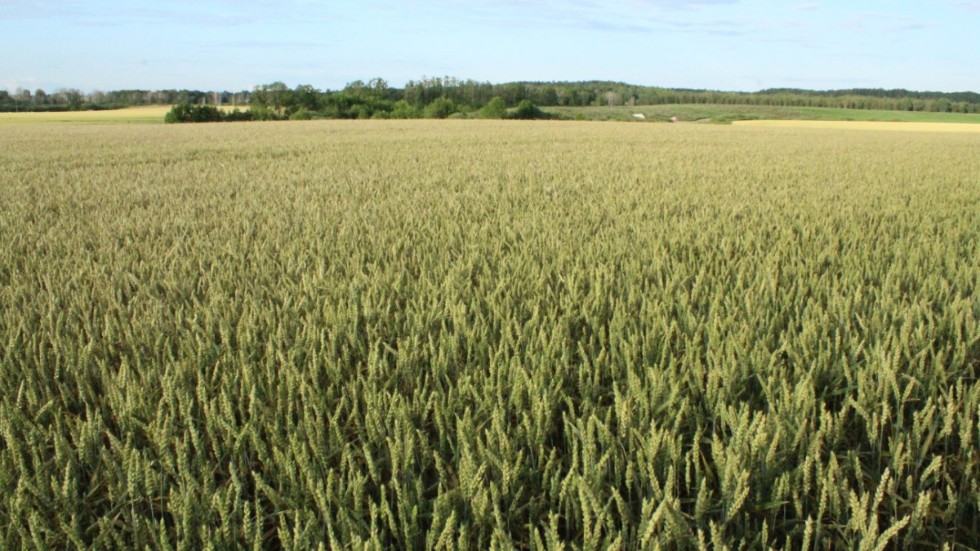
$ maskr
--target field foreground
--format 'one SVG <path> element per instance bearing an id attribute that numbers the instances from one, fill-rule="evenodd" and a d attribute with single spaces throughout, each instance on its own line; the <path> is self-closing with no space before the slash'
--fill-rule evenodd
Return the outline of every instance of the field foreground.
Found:
<path id="1" fill-rule="evenodd" d="M 907 549 L 980 542 L 980 142 L 980 135 L 729 126 L 467 121 L 358 122 L 204 125 L 12 125 L 0 132 L 0 506 L 0 547 L 187 548 L 475 548 L 668 548 Z"/>

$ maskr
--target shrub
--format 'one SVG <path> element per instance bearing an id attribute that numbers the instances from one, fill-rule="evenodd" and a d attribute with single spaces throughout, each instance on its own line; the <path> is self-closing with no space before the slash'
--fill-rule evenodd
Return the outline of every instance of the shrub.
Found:
<path id="1" fill-rule="evenodd" d="M 399 100 L 394 105 L 390 115 L 391 118 L 402 119 L 418 118 L 422 115 L 419 109 L 405 100 Z"/>
<path id="2" fill-rule="evenodd" d="M 310 120 L 314 118 L 314 113 L 310 111 L 304 107 L 301 107 L 298 109 L 289 116 L 289 120 Z"/>
<path id="3" fill-rule="evenodd" d="M 221 111 L 214 106 L 206 105 L 177 104 L 165 116 L 165 123 L 188 123 L 211 122 L 220 122 L 224 119 Z"/>
<path id="4" fill-rule="evenodd" d="M 501 119 L 506 117 L 507 113 L 506 105 L 503 99 L 499 96 L 495 96 L 481 109 L 480 114 L 483 118 L 496 119 Z"/>
<path id="5" fill-rule="evenodd" d="M 430 118 L 445 119 L 457 111 L 456 104 L 450 99 L 441 96 L 425 107 L 424 112 L 425 118 Z"/>
<path id="6" fill-rule="evenodd" d="M 263 105 L 253 105 L 249 111 L 251 114 L 251 120 L 267 121 L 270 120 L 281 120 L 281 117 L 274 111 Z"/>
<path id="7" fill-rule="evenodd" d="M 525 99 L 518 104 L 515 110 L 511 115 L 510 118 L 519 119 L 534 119 L 545 118 L 545 114 L 534 104 L 530 100 Z"/>
<path id="8" fill-rule="evenodd" d="M 254 120 L 253 119 L 252 113 L 249 111 L 242 111 L 236 108 L 230 112 L 226 112 L 223 117 L 224 121 L 229 122 L 241 122 Z"/>

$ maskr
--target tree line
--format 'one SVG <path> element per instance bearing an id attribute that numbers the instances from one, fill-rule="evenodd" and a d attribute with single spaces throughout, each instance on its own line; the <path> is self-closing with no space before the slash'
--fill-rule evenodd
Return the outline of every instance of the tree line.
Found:
<path id="1" fill-rule="evenodd" d="M 307 84 L 291 88 L 281 82 L 261 85 L 240 92 L 185 90 L 122 90 L 85 93 L 76 89 L 62 89 L 49 93 L 40 88 L 34 91 L 19 88 L 12 93 L 0 89 L 0 111 L 38 111 L 106 109 L 143 105 L 238 106 L 249 111 L 254 119 L 315 118 L 400 118 L 466 116 L 485 116 L 490 102 L 497 98 L 511 115 L 522 102 L 525 107 L 690 104 L 729 104 L 941 112 L 980 113 L 980 94 L 973 92 L 925 92 L 896 89 L 813 90 L 780 88 L 744 92 L 654 87 L 607 81 L 559 82 L 512 82 L 496 84 L 447 76 L 423 78 L 411 81 L 401 88 L 391 86 L 381 78 L 352 82 L 339 90 L 321 90 Z"/>
<path id="2" fill-rule="evenodd" d="M 18 87 L 13 93 L 6 90 L 0 90 L 0 112 L 63 111 L 102 110 L 147 105 L 205 104 L 216 105 L 240 105 L 247 107 L 250 92 L 206 91 L 181 89 L 155 90 L 125 90 L 84 92 L 74 88 L 61 88 L 49 93 L 40 88 L 33 91 Z"/>
<path id="3" fill-rule="evenodd" d="M 497 118 L 532 119 L 549 118 L 532 99 L 531 94 L 505 94 L 492 84 L 461 81 L 447 77 L 411 82 L 402 89 L 390 87 L 384 79 L 373 79 L 367 82 L 355 81 L 338 91 L 320 91 L 308 85 L 301 85 L 291 89 L 281 82 L 257 86 L 249 95 L 247 112 L 222 110 L 215 106 L 206 104 L 195 105 L 181 104 L 174 106 L 165 118 L 166 122 L 202 122 L 256 120 L 363 119 L 373 118 L 398 119 L 423 118 Z"/>

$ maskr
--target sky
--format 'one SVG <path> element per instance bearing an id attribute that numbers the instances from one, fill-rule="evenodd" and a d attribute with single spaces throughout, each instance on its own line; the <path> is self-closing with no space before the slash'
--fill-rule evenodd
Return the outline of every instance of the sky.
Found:
<path id="1" fill-rule="evenodd" d="M 381 77 L 394 87 L 425 77 L 445 76 L 491 82 L 609 80 L 652 86 L 750 91 L 774 87 L 819 89 L 872 88 L 980 92 L 980 0 L 886 1 L 800 0 L 524 0 L 368 0 L 352 1 L 272 0 L 0 0 L 0 90 L 77 88 L 83 91 L 130 89 L 250 90 L 256 85 L 281 81 L 292 87 L 305 83 L 320 89 L 339 89 L 349 82 Z"/>

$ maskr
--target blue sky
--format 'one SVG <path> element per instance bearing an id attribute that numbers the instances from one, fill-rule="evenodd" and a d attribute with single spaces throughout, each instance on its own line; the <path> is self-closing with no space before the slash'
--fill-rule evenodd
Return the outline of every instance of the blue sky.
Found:
<path id="1" fill-rule="evenodd" d="M 207 90 L 240 90 L 275 81 L 336 89 L 353 80 L 382 77 L 395 87 L 423 76 L 449 76 L 495 82 L 519 80 L 614 80 L 646 85 L 752 91 L 766 87 L 834 88 L 873 87 L 949 91 L 980 91 L 980 0 L 891 1 L 645 0 L 541 0 L 536 2 L 469 0 L 315 2 L 311 0 L 132 0 L 125 2 L 98 0 L 0 0 L 0 88 L 54 89 L 68 87 L 91 90 L 185 88 Z"/>

